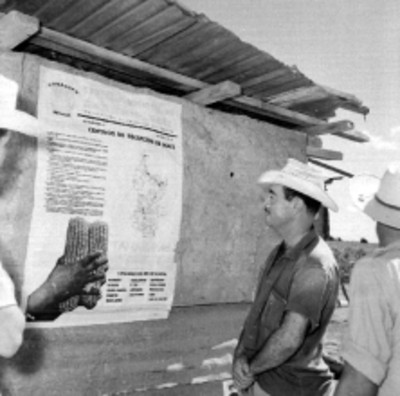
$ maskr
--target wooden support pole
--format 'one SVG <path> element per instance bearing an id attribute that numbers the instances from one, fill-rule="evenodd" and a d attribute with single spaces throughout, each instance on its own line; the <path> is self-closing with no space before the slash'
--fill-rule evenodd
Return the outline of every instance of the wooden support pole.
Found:
<path id="1" fill-rule="evenodd" d="M 20 44 L 33 36 L 39 32 L 40 28 L 39 20 L 36 18 L 13 10 L 6 14 L 2 14 L 0 18 L 0 50 L 11 50 Z"/>
<path id="2" fill-rule="evenodd" d="M 347 177 L 351 178 L 355 176 L 352 173 L 345 171 L 341 169 L 324 163 L 314 159 L 311 159 L 310 157 L 309 162 L 310 162 L 316 165 L 334 172 L 346 177 Z"/>
<path id="3" fill-rule="evenodd" d="M 320 159 L 329 160 L 341 160 L 343 159 L 343 155 L 341 152 L 319 148 L 308 146 L 306 148 L 306 153 L 308 157 L 315 157 Z"/>
<path id="4" fill-rule="evenodd" d="M 205 106 L 214 103 L 222 101 L 229 98 L 233 98 L 241 94 L 241 87 L 237 84 L 230 81 L 225 81 L 218 84 L 212 85 L 208 87 L 192 93 L 185 96 L 185 98 L 191 101 Z"/>

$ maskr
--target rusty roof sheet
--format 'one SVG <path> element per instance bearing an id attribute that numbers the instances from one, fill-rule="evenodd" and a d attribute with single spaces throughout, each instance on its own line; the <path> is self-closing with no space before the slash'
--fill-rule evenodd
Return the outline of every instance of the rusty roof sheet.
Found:
<path id="1" fill-rule="evenodd" d="M 0 12 L 6 13 L 13 9 L 38 18 L 44 27 L 148 63 L 211 84 L 229 80 L 240 85 L 244 95 L 253 98 L 323 120 L 333 117 L 337 108 L 341 107 L 364 114 L 368 113 L 368 109 L 356 98 L 352 95 L 340 93 L 318 85 L 299 71 L 296 67 L 288 66 L 267 53 L 241 40 L 233 33 L 201 14 L 194 13 L 172 0 L 5 0 L 0 7 Z M 20 50 L 46 55 L 46 50 L 28 43 L 21 45 Z M 179 94 L 179 90 L 171 86 L 171 93 Z M 156 82 L 152 81 L 149 86 L 157 89 Z M 165 92 L 165 81 L 163 87 Z"/>

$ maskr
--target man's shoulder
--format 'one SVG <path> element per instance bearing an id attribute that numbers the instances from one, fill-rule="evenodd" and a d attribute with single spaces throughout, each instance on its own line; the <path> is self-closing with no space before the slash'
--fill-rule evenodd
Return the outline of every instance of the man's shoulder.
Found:
<path id="1" fill-rule="evenodd" d="M 316 282 L 338 282 L 339 276 L 338 266 L 336 260 L 332 251 L 325 241 L 319 237 L 315 245 L 310 252 L 304 252 L 298 263 L 296 272 L 297 276 L 306 276 Z"/>
<path id="2" fill-rule="evenodd" d="M 337 267 L 337 263 L 333 252 L 326 242 L 322 238 L 318 236 L 318 239 L 313 249 L 308 253 L 306 263 L 310 266 L 320 267 L 322 269 L 329 269 Z"/>
<path id="3" fill-rule="evenodd" d="M 386 275 L 389 276 L 393 276 L 389 273 L 395 272 L 400 274 L 400 250 L 396 251 L 378 248 L 373 251 L 365 256 L 359 259 L 355 264 L 353 270 L 352 277 L 370 277 L 372 276 L 380 278 Z"/>

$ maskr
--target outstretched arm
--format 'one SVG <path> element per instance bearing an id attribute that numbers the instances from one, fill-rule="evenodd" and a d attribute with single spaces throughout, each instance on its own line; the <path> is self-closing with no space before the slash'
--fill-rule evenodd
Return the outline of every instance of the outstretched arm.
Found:
<path id="1" fill-rule="evenodd" d="M 97 281 L 105 282 L 105 273 L 107 269 L 107 258 L 99 252 L 91 254 L 71 265 L 65 265 L 62 258 L 60 258 L 44 283 L 28 297 L 27 310 L 28 318 L 31 317 L 37 320 L 53 320 L 60 315 L 59 304 L 74 295 L 80 294 L 86 284 Z M 104 271 L 96 271 L 102 267 Z M 100 292 L 97 290 L 93 290 L 93 293 Z"/>

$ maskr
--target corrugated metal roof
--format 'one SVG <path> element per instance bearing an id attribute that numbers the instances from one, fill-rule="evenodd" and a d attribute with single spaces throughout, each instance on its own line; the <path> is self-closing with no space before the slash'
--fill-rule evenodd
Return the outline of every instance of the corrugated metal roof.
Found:
<path id="1" fill-rule="evenodd" d="M 13 9 L 38 18 L 44 27 L 116 52 L 209 84 L 214 84 L 229 80 L 241 86 L 243 95 L 271 104 L 323 120 L 333 117 L 337 108 L 342 107 L 364 114 L 368 113 L 368 109 L 353 95 L 338 93 L 316 84 L 297 69 L 286 65 L 269 54 L 241 40 L 231 32 L 204 16 L 190 11 L 171 0 L 9 0 L 0 5 L 0 11 L 6 13 Z M 55 54 L 42 46 L 40 40 L 32 41 L 20 45 L 17 49 L 47 56 Z M 136 85 L 142 79 L 145 84 L 157 89 L 157 83 L 161 91 L 166 90 L 168 84 L 138 75 L 138 81 L 133 81 Z M 170 89 L 175 94 L 188 94 L 171 84 Z M 229 110 L 229 102 L 224 105 Z"/>

